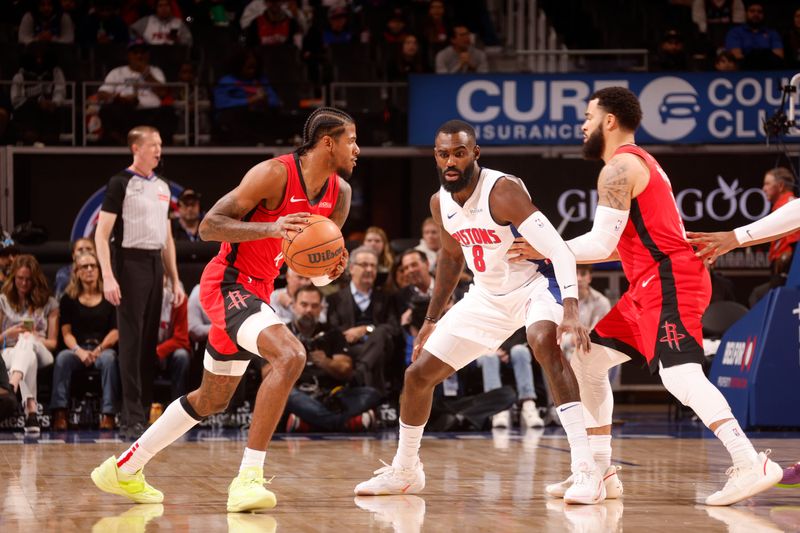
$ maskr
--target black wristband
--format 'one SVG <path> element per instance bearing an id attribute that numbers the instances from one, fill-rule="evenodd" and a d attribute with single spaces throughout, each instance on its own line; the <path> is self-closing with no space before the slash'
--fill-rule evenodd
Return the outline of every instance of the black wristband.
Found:
<path id="1" fill-rule="evenodd" d="M 424 320 L 432 323 L 435 324 L 437 323 L 438 319 L 435 318 L 429 315 L 424 316 Z"/>

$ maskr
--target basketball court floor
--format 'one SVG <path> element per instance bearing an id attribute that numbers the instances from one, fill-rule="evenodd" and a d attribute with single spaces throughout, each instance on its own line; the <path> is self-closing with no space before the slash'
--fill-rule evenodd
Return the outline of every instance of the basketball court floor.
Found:
<path id="1" fill-rule="evenodd" d="M 270 512 L 255 514 L 226 514 L 227 486 L 238 468 L 246 433 L 228 430 L 196 430 L 158 455 L 146 468 L 148 481 L 165 493 L 164 505 L 136 505 L 96 490 L 88 475 L 92 468 L 127 446 L 112 432 L 43 433 L 39 440 L 25 439 L 21 433 L 0 433 L 0 531 L 4 533 L 56 531 L 131 532 L 145 531 L 316 532 L 467 532 L 583 532 L 606 531 L 691 532 L 761 532 L 800 531 L 800 489 L 774 488 L 734 507 L 714 508 L 702 505 L 703 498 L 723 485 L 729 458 L 721 444 L 709 433 L 688 420 L 670 422 L 665 405 L 649 411 L 624 414 L 625 424 L 615 427 L 614 462 L 620 465 L 625 494 L 621 499 L 593 506 L 567 506 L 544 495 L 544 486 L 568 476 L 569 456 L 567 441 L 561 428 L 549 427 L 544 430 L 426 435 L 421 452 L 428 484 L 421 495 L 364 498 L 353 496 L 353 487 L 381 466 L 380 459 L 391 462 L 396 446 L 396 431 L 358 435 L 278 435 L 268 454 L 266 476 L 275 476 L 270 487 L 278 496 L 278 506 Z M 772 448 L 772 458 L 785 467 L 800 460 L 800 432 L 764 432 L 751 434 L 758 449 Z"/>

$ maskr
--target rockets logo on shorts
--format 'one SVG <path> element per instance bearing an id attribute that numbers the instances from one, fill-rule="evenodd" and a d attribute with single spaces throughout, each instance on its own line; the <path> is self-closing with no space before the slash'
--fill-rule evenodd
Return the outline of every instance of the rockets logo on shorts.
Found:
<path id="1" fill-rule="evenodd" d="M 231 300 L 227 310 L 234 309 L 234 308 L 238 310 L 246 307 L 245 300 L 252 295 L 248 294 L 242 295 L 240 291 L 236 290 L 234 291 L 229 291 L 226 297 Z"/>
<path id="2" fill-rule="evenodd" d="M 680 351 L 680 340 L 686 337 L 684 334 L 678 333 L 676 324 L 665 321 L 663 326 L 661 326 L 665 331 L 665 335 L 659 339 L 659 342 L 666 342 L 671 349 Z"/>

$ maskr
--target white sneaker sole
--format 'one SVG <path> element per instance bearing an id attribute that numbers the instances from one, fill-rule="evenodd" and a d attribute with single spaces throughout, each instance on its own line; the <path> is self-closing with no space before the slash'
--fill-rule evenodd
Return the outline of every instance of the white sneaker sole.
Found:
<path id="1" fill-rule="evenodd" d="M 714 493 L 706 499 L 705 504 L 711 506 L 726 506 L 734 504 L 749 498 L 759 493 L 769 489 L 776 485 L 783 478 L 783 469 L 776 463 L 768 459 L 765 466 L 765 476 L 749 487 L 747 491 L 729 495 L 728 498 L 712 500 Z"/>
<path id="2" fill-rule="evenodd" d="M 606 500 L 613 500 L 617 499 L 623 494 L 624 490 L 621 480 L 613 478 L 617 475 L 618 466 L 611 465 L 616 469 L 612 473 L 608 473 L 608 469 L 603 479 L 606 489 Z M 559 483 L 553 484 L 546 486 L 545 493 L 552 498 L 563 499 L 566 492 L 572 483 L 567 484 L 566 481 Z"/>

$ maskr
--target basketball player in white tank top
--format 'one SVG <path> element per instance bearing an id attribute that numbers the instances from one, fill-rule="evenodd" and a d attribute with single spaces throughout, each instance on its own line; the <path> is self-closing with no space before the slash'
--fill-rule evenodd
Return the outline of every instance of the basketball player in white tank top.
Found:
<path id="1" fill-rule="evenodd" d="M 574 256 L 551 224 L 533 204 L 521 180 L 494 170 L 481 169 L 477 162 L 480 153 L 473 128 L 463 121 L 453 120 L 442 125 L 437 132 L 434 153 L 442 188 L 430 198 L 432 217 L 443 229 L 434 290 L 424 324 L 417 337 L 410 366 L 405 373 L 404 391 L 401 397 L 399 446 L 393 462 L 375 472 L 375 477 L 358 485 L 354 493 L 361 495 L 411 494 L 424 489 L 425 477 L 418 453 L 424 427 L 430 415 L 434 386 L 482 354 L 495 350 L 519 327 L 526 326 L 528 341 L 544 370 L 571 448 L 571 467 L 574 482 L 564 500 L 569 503 L 596 504 L 606 498 L 605 485 L 590 452 L 576 378 L 557 344 L 563 332 L 573 333 L 578 346 L 589 349 L 588 333 L 578 319 L 577 280 Z M 530 242 L 535 241 L 551 261 L 555 276 L 544 276 L 533 263 L 508 263 L 506 253 L 516 237 L 511 225 Z M 440 318 L 462 272 L 465 259 L 474 275 L 474 284 L 464 298 Z"/>

